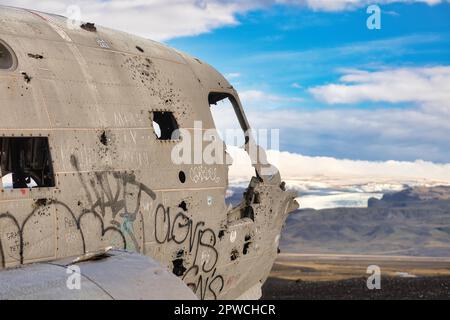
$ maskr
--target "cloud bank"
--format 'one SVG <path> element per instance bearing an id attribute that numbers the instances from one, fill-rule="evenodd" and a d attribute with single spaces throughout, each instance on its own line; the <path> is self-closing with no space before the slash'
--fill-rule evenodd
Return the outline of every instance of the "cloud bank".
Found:
<path id="1" fill-rule="evenodd" d="M 316 98 L 330 104 L 347 104 L 358 103 L 368 101 L 377 102 L 400 103 L 406 102 L 413 103 L 424 106 L 433 106 L 450 111 L 450 66 L 436 66 L 438 67 L 418 68 L 403 68 L 383 70 L 375 72 L 371 72 L 360 70 L 349 70 L 345 75 L 340 78 L 340 83 L 336 84 L 330 84 L 311 88 L 310 91 Z"/>
<path id="2" fill-rule="evenodd" d="M 283 179 L 292 180 L 317 177 L 325 179 L 336 178 L 342 181 L 356 179 L 371 181 L 383 180 L 402 181 L 418 181 L 436 183 L 450 184 L 450 164 L 440 164 L 419 160 L 413 162 L 399 161 L 360 161 L 327 157 L 311 157 L 293 153 L 269 150 L 268 157 L 269 162 L 274 163 L 279 169 Z M 255 172 L 251 167 L 249 158 L 245 151 L 239 148 L 229 146 L 228 150 L 234 161 L 230 169 L 230 180 L 235 182 L 248 180 Z"/>
<path id="3" fill-rule="evenodd" d="M 237 16 L 253 10 L 266 9 L 275 4 L 298 6 L 317 11 L 335 11 L 350 10 L 375 3 L 383 4 L 397 2 L 421 2 L 433 5 L 445 2 L 445 0 L 383 0 L 379 1 L 359 0 L 250 0 L 246 1 L 232 0 L 63 0 L 59 1 L 45 0 L 41 1 L 27 0 L 1 0 L 0 4 L 26 8 L 64 15 L 69 15 L 68 7 L 74 5 L 80 6 L 83 20 L 95 22 L 97 24 L 161 41 L 183 36 L 192 36 L 208 32 L 226 26 L 233 26 L 239 23 Z"/>

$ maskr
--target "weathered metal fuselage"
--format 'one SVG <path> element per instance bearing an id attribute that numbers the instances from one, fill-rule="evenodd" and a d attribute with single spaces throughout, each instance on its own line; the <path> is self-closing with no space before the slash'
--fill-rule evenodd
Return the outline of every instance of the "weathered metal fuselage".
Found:
<path id="1" fill-rule="evenodd" d="M 202 121 L 204 130 L 214 128 L 208 100 L 210 93 L 223 93 L 235 98 L 241 124 L 247 124 L 237 93 L 222 75 L 205 63 L 160 44 L 127 34 L 98 27 L 94 30 L 68 28 L 65 18 L 21 9 L 0 7 L 0 40 L 14 52 L 14 67 L 0 71 L 0 137 L 47 137 L 55 186 L 28 188 L 3 188 L 0 193 L 0 269 L 79 256 L 111 246 L 151 256 L 178 275 L 201 299 L 234 299 L 259 288 L 268 276 L 277 254 L 279 235 L 287 214 L 293 204 L 293 195 L 283 190 L 279 176 L 254 178 L 241 205 L 230 210 L 225 203 L 225 194 L 228 187 L 228 165 L 187 164 L 175 165 L 171 159 L 171 151 L 178 141 L 157 139 L 152 124 L 153 112 L 171 112 L 180 127 L 194 133 L 194 121 Z M 239 214 L 251 208 L 252 216 Z"/>

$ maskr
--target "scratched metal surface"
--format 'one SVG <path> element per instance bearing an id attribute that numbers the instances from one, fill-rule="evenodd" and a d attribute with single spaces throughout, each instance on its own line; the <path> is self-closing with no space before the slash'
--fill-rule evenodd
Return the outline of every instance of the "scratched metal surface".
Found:
<path id="1" fill-rule="evenodd" d="M 81 282 L 80 289 L 69 290 L 67 286 L 68 276 L 67 270 L 68 264 L 57 262 L 51 264 L 40 263 L 0 272 L 0 299 L 19 300 L 137 300 L 193 300 L 198 299 L 193 293 L 183 282 L 152 259 L 138 254 L 116 251 L 112 251 L 110 257 L 97 261 L 89 261 L 78 264 L 81 274 Z"/>
<path id="2" fill-rule="evenodd" d="M 154 111 L 172 111 L 180 127 L 194 133 L 194 121 L 203 121 L 203 129 L 215 128 L 207 96 L 212 92 L 227 93 L 236 99 L 241 124 L 249 128 L 237 93 L 221 74 L 204 62 L 155 42 L 97 26 L 96 32 L 69 29 L 64 18 L 36 12 L 0 6 L 0 38 L 12 48 L 17 58 L 17 69 L 0 71 L 0 103 L 2 110 L 0 121 L 0 136 L 46 136 L 49 140 L 56 182 L 55 188 L 0 190 L 0 269 L 38 262 L 52 261 L 103 249 L 108 246 L 134 251 L 154 258 L 178 276 L 202 299 L 235 299 L 265 281 L 276 258 L 280 231 L 288 214 L 295 206 L 293 193 L 282 190 L 280 175 L 253 180 L 247 192 L 250 196 L 234 208 L 227 208 L 224 195 L 228 187 L 228 169 L 226 165 L 191 164 L 173 165 L 170 152 L 179 141 L 161 141 L 157 139 L 151 121 Z M 242 217 L 241 212 L 252 209 L 255 218 Z M 185 173 L 186 181 L 181 183 L 179 176 L 180 171 Z M 108 144 L 102 144 L 102 136 L 106 138 Z M 252 198 L 258 193 L 258 202 Z"/>

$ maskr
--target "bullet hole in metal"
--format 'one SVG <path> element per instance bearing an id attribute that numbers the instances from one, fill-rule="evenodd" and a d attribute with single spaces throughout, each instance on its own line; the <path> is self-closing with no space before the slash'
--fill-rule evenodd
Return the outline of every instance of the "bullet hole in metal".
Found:
<path id="1" fill-rule="evenodd" d="M 96 32 L 97 30 L 96 26 L 95 28 L 95 23 L 91 23 L 87 22 L 89 23 L 85 23 L 80 26 L 83 29 L 90 32 Z"/>
<path id="2" fill-rule="evenodd" d="M 179 178 L 180 182 L 184 184 L 186 181 L 186 176 L 184 172 L 182 171 L 180 171 L 179 174 Z"/>
<path id="3" fill-rule="evenodd" d="M 182 258 L 184 256 L 184 252 L 185 253 L 183 249 L 181 249 L 177 252 L 176 257 L 178 258 Z"/>
<path id="4" fill-rule="evenodd" d="M 43 55 L 37 54 L 28 53 L 28 57 L 33 58 L 39 60 L 43 59 L 44 58 Z"/>
<path id="5" fill-rule="evenodd" d="M 48 199 L 44 198 L 40 199 L 37 199 L 34 204 L 34 205 L 36 208 L 39 207 L 43 207 L 47 205 L 48 201 Z"/>
<path id="6" fill-rule="evenodd" d="M 21 74 L 22 74 L 26 83 L 29 83 L 31 81 L 32 77 L 27 74 L 26 72 L 22 72 Z"/>
<path id="7" fill-rule="evenodd" d="M 251 244 L 251 242 L 247 242 L 249 243 L 245 243 L 243 249 L 243 255 L 247 255 L 248 253 L 249 248 Z"/>
<path id="8" fill-rule="evenodd" d="M 239 258 L 239 252 L 235 249 L 233 249 L 231 253 L 230 259 L 232 260 L 230 261 L 234 261 Z"/>
<path id="9" fill-rule="evenodd" d="M 175 275 L 181 277 L 179 276 L 183 276 L 187 269 L 184 267 L 183 263 L 184 263 L 183 259 L 179 258 L 172 261 L 173 265 L 173 270 L 172 270 Z"/>
<path id="10" fill-rule="evenodd" d="M 187 212 L 188 210 L 187 205 L 185 201 L 183 201 L 179 204 L 179 208 L 180 208 Z"/>
<path id="11" fill-rule="evenodd" d="M 105 146 L 107 146 L 108 142 L 108 139 L 105 131 L 104 130 L 100 136 L 100 142 Z"/>

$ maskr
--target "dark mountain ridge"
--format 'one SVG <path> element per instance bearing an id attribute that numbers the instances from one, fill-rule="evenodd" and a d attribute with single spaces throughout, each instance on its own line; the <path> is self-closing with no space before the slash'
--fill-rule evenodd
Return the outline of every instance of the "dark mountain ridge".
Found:
<path id="1" fill-rule="evenodd" d="M 426 256 L 450 256 L 450 186 L 427 188 L 410 188 L 395 193 L 385 194 L 381 200 L 375 199 L 369 199 L 368 208 L 339 208 L 319 210 L 306 209 L 297 211 L 289 216 L 282 237 L 280 245 L 282 251 L 297 253 L 334 253 L 403 255 Z"/>

